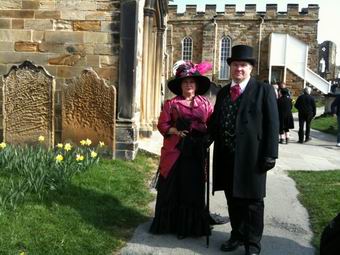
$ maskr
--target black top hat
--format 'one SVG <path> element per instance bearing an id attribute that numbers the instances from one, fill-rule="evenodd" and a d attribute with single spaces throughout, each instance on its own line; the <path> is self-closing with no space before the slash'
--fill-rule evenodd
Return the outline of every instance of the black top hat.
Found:
<path id="1" fill-rule="evenodd" d="M 206 72 L 211 69 L 211 64 L 207 62 L 203 62 L 199 64 L 194 64 L 190 62 L 185 62 L 183 61 L 175 70 L 175 77 L 171 78 L 168 82 L 167 85 L 170 91 L 175 94 L 178 95 L 182 95 L 181 82 L 186 78 L 194 78 L 196 82 L 196 94 L 201 95 L 205 94 L 208 90 L 210 86 L 210 79 L 207 77 L 202 75 Z"/>
<path id="2" fill-rule="evenodd" d="M 232 61 L 244 61 L 248 62 L 252 65 L 254 66 L 255 62 L 255 58 L 253 56 L 253 48 L 249 46 L 245 45 L 237 45 L 232 47 L 232 56 L 227 59 L 227 63 L 230 65 Z"/>

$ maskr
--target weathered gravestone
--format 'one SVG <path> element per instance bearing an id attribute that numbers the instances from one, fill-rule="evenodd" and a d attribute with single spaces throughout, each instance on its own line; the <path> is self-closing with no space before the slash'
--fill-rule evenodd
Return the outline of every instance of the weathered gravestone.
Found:
<path id="1" fill-rule="evenodd" d="M 92 141 L 94 146 L 98 144 L 100 140 L 105 143 L 113 156 L 115 151 L 115 108 L 116 92 L 114 86 L 107 86 L 103 80 L 92 70 L 84 70 L 80 77 L 74 79 L 66 80 L 62 93 L 62 142 L 72 141 L 74 143 L 79 144 L 79 141 L 89 138 Z"/>
<path id="2" fill-rule="evenodd" d="M 38 136 L 44 136 L 46 145 L 50 147 L 54 145 L 54 94 L 55 88 L 53 79 L 42 67 L 34 66 L 30 61 L 26 61 L 18 66 L 13 66 L 10 70 L 8 74 L 3 77 L 3 131 L 4 141 L 10 144 L 29 144 L 38 142 Z"/>

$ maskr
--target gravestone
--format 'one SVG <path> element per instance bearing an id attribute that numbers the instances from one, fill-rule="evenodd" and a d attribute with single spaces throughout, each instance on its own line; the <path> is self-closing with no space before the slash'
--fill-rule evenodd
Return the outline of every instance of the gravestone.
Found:
<path id="1" fill-rule="evenodd" d="M 84 70 L 81 75 L 77 78 L 66 80 L 62 90 L 62 141 L 65 142 L 71 141 L 74 143 L 79 145 L 79 141 L 87 139 L 91 140 L 95 147 L 100 141 L 106 144 L 111 154 L 114 155 L 115 149 L 115 120 L 116 92 L 114 86 L 107 86 L 104 81 L 105 80 L 100 79 L 96 72 L 91 69 L 89 70 Z"/>
<path id="2" fill-rule="evenodd" d="M 28 61 L 26 61 L 18 66 L 13 66 L 10 70 L 8 74 L 4 76 L 3 81 L 3 134 L 5 142 L 11 144 L 28 144 L 37 143 L 39 135 L 45 137 L 44 144 L 50 147 L 54 145 L 54 93 L 55 89 L 53 78 L 41 67 L 36 66 Z"/>

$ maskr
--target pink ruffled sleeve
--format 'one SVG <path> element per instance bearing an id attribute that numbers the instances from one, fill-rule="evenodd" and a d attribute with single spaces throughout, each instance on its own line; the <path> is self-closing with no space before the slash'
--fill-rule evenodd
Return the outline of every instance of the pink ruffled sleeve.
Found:
<path id="1" fill-rule="evenodd" d="M 157 127 L 160 133 L 164 136 L 166 135 L 168 131 L 171 127 L 171 123 L 172 125 L 170 110 L 171 104 L 170 100 L 166 100 L 163 106 L 163 109 L 161 113 L 160 114 Z"/>

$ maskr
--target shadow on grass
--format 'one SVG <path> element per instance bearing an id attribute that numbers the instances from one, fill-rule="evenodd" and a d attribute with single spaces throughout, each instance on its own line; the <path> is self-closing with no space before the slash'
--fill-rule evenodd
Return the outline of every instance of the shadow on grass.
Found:
<path id="1" fill-rule="evenodd" d="M 147 221 L 148 217 L 144 215 L 140 212 L 132 208 L 122 204 L 120 201 L 111 194 L 106 194 L 103 192 L 92 190 L 74 185 L 70 185 L 56 196 L 52 194 L 44 201 L 48 206 L 52 206 L 52 203 L 56 203 L 64 206 L 71 207 L 77 211 L 84 221 L 98 229 L 106 231 L 116 235 L 125 234 L 129 236 L 132 229 L 136 227 L 139 223 Z"/>

